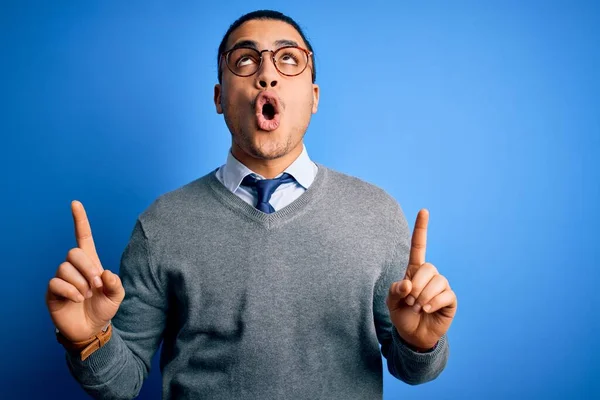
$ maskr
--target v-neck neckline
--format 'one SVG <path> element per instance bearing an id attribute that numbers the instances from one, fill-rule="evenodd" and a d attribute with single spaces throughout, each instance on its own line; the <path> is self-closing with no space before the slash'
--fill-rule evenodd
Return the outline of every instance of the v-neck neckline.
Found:
<path id="1" fill-rule="evenodd" d="M 318 168 L 317 173 L 314 180 L 307 190 L 291 203 L 284 207 L 272 213 L 267 214 L 257 209 L 243 200 L 228 189 L 220 182 L 216 176 L 217 169 L 211 172 L 208 177 L 208 184 L 217 198 L 223 202 L 230 208 L 236 212 L 244 215 L 266 229 L 271 229 L 286 223 L 302 212 L 311 203 L 318 200 L 323 192 L 322 187 L 327 179 L 328 173 L 328 169 L 323 165 L 315 162 Z"/>

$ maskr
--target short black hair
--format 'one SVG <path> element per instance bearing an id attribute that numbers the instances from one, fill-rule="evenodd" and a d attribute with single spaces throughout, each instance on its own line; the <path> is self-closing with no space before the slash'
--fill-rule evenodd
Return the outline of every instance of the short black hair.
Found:
<path id="1" fill-rule="evenodd" d="M 299 25 L 290 17 L 280 12 L 271 10 L 258 10 L 246 14 L 237 19 L 228 29 L 223 38 L 218 48 L 217 61 L 218 80 L 220 84 L 222 80 L 222 72 L 220 66 L 220 61 L 222 53 L 226 51 L 225 47 L 231 33 L 245 22 L 253 20 L 275 20 L 284 22 L 295 28 L 305 43 L 306 43 L 307 49 L 313 53 L 311 57 L 312 63 L 312 78 L 313 84 L 316 80 L 316 70 L 315 59 L 313 49 L 309 41 L 308 41 Z"/>

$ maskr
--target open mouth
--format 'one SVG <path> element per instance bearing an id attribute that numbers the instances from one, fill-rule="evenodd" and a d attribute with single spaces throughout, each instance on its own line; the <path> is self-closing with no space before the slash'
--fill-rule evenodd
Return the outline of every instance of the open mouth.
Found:
<path id="1" fill-rule="evenodd" d="M 281 115 L 281 105 L 279 97 L 273 91 L 266 91 L 259 93 L 255 100 L 256 123 L 258 128 L 263 131 L 273 131 L 279 127 Z"/>
<path id="2" fill-rule="evenodd" d="M 262 110 L 262 114 L 266 120 L 273 120 L 275 116 L 276 112 L 275 113 L 275 108 L 272 104 L 268 103 L 267 103 L 263 105 Z"/>

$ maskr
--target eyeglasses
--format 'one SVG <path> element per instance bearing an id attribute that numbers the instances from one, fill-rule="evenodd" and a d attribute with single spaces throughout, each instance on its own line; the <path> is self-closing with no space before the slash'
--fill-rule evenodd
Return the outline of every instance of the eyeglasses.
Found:
<path id="1" fill-rule="evenodd" d="M 223 53 L 222 56 L 225 60 L 227 66 L 232 73 L 241 77 L 247 77 L 256 73 L 262 64 L 263 58 L 263 53 L 268 52 L 272 53 L 271 58 L 277 71 L 281 74 L 287 76 L 296 76 L 302 73 L 308 65 L 309 58 L 313 53 L 305 49 L 294 46 L 285 46 L 274 50 L 265 50 L 259 51 L 253 48 L 245 47 L 234 48 Z"/>

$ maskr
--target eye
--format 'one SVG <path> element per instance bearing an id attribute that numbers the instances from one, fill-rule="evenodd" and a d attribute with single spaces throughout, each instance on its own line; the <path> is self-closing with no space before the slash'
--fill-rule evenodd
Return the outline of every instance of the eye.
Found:
<path id="1" fill-rule="evenodd" d="M 294 54 L 290 52 L 286 52 L 288 53 L 285 53 L 279 57 L 279 62 L 290 65 L 298 65 L 298 57 Z"/>
<path id="2" fill-rule="evenodd" d="M 230 66 L 232 66 L 237 69 L 241 69 L 247 67 L 251 67 L 258 64 L 258 60 L 260 57 L 256 51 L 252 49 L 246 48 L 237 48 L 231 52 L 230 56 L 228 61 Z"/>
<path id="3" fill-rule="evenodd" d="M 242 67 L 251 65 L 256 63 L 256 60 L 252 57 L 248 55 L 243 55 L 245 56 L 242 56 L 237 60 L 236 65 L 238 67 Z"/>

